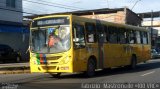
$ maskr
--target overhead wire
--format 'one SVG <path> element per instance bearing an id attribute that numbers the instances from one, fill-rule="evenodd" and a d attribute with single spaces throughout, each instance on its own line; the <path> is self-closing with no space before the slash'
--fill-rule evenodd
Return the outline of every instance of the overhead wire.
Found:
<path id="1" fill-rule="evenodd" d="M 28 0 L 23 0 L 25 1 L 33 3 L 38 4 L 49 6 L 60 8 L 68 9 L 73 10 L 79 10 L 79 9 L 68 7 L 65 6 L 52 4 L 39 2 Z"/>
<path id="2" fill-rule="evenodd" d="M 86 8 L 82 8 L 73 6 L 61 4 L 59 3 L 55 3 L 47 1 L 41 0 L 37 0 L 39 1 L 47 3 L 59 5 L 69 7 L 79 9 L 84 9 Z"/>
<path id="3" fill-rule="evenodd" d="M 31 10 L 39 13 L 36 14 L 45 13 L 47 13 L 48 9 L 46 8 L 42 8 L 42 6 L 38 5 L 32 7 L 32 4 L 31 7 L 29 7 L 28 9 L 28 6 L 25 6 L 31 2 L 27 2 L 23 3 L 24 5 L 23 6 L 23 10 L 26 10 L 27 8 L 29 11 Z M 52 9 L 48 11 L 58 12 L 54 10 L 56 9 Z M 29 8 L 30 8 L 30 10 L 29 10 Z"/>

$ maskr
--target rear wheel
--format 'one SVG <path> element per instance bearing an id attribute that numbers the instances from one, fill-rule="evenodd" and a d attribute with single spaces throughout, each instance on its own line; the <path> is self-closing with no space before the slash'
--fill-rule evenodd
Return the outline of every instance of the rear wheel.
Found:
<path id="1" fill-rule="evenodd" d="M 95 67 L 96 64 L 94 60 L 93 59 L 89 59 L 87 66 L 87 70 L 86 73 L 87 77 L 93 77 L 95 75 L 95 71 L 96 65 Z"/>
<path id="2" fill-rule="evenodd" d="M 132 56 L 130 67 L 131 69 L 135 69 L 137 64 L 137 60 L 136 56 Z"/>

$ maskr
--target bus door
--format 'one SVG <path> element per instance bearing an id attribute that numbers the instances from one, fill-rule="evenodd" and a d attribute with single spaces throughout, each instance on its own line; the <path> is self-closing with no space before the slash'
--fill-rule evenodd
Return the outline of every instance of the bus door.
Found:
<path id="1" fill-rule="evenodd" d="M 87 59 L 86 56 L 87 50 L 86 52 L 85 46 L 85 44 L 86 46 L 85 41 L 84 26 L 83 25 L 75 24 L 73 26 L 73 34 L 72 32 L 73 36 L 73 43 L 74 53 L 73 51 L 74 55 L 74 67 L 75 65 L 74 70 L 77 71 L 84 71 L 85 69 L 85 59 Z"/>
<path id="2" fill-rule="evenodd" d="M 119 31 L 117 27 L 113 26 L 108 26 L 108 48 L 106 45 L 107 49 L 108 50 L 104 50 L 107 51 L 104 53 L 108 53 L 107 56 L 109 62 L 107 63 L 111 63 L 108 65 L 111 67 L 119 66 L 122 62 L 123 60 L 121 58 L 121 52 L 122 54 L 121 50 L 121 46 L 118 42 L 118 37 Z"/>
<path id="3" fill-rule="evenodd" d="M 99 63 L 99 67 L 102 68 L 104 67 L 104 46 L 103 48 L 104 44 L 104 34 L 103 33 L 99 33 L 98 36 L 98 49 Z"/>
<path id="4" fill-rule="evenodd" d="M 118 64 L 120 66 L 124 65 L 127 59 L 129 54 L 128 55 L 129 51 L 128 50 L 129 46 L 127 42 L 126 43 L 127 38 L 127 34 L 125 29 L 123 28 L 117 28 L 119 29 L 118 34 L 118 42 L 120 45 L 118 46 L 120 47 L 116 49 L 119 50 L 120 58 Z M 117 61 L 118 61 L 118 60 L 117 59 Z"/>
<path id="5" fill-rule="evenodd" d="M 135 49 L 135 45 L 136 47 L 135 42 L 136 44 L 135 37 L 135 31 L 128 29 L 122 29 L 122 31 L 120 33 L 120 38 L 119 36 L 120 40 L 120 44 L 121 43 L 123 47 L 122 48 L 122 53 L 121 57 L 123 60 L 122 64 L 120 65 L 129 65 L 131 61 L 132 53 L 133 55 L 135 51 L 132 49 Z"/>
<path id="6" fill-rule="evenodd" d="M 149 49 L 147 49 L 151 47 L 146 44 L 150 43 L 148 41 L 148 33 L 146 32 L 141 32 L 141 37 L 142 51 L 142 60 L 140 61 L 144 61 L 148 59 L 149 57 L 148 52 L 149 54 Z"/>
<path id="7" fill-rule="evenodd" d="M 104 46 L 103 48 L 104 43 L 105 37 L 104 38 L 105 33 L 104 29 L 100 21 L 98 19 L 96 22 L 97 34 L 97 36 L 98 40 L 97 38 L 98 42 L 98 67 L 100 68 L 104 68 Z"/>

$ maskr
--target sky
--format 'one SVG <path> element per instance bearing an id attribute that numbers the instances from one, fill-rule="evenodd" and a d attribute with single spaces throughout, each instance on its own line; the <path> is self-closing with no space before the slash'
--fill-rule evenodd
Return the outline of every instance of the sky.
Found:
<path id="1" fill-rule="evenodd" d="M 23 11 L 26 12 L 37 14 L 47 14 L 51 13 L 66 12 L 82 10 L 88 10 L 104 8 L 112 8 L 110 9 L 116 8 L 129 7 L 127 8 L 132 9 L 133 12 L 138 13 L 147 12 L 156 11 L 160 11 L 160 0 L 23 0 Z"/>

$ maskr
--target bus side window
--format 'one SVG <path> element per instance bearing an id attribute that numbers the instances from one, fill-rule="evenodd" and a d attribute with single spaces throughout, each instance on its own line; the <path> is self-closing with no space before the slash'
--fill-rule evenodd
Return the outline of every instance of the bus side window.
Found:
<path id="1" fill-rule="evenodd" d="M 117 43 L 117 31 L 118 31 L 116 27 L 110 27 L 112 26 L 108 27 L 109 33 L 109 42 L 112 43 Z"/>
<path id="2" fill-rule="evenodd" d="M 140 44 L 141 42 L 140 31 L 136 31 L 136 33 L 137 43 Z"/>
<path id="3" fill-rule="evenodd" d="M 94 24 L 90 23 L 86 23 L 85 25 L 87 34 L 87 42 L 93 43 L 97 41 L 96 38 L 96 28 Z"/>
<path id="4" fill-rule="evenodd" d="M 132 44 L 136 43 L 136 35 L 135 31 L 131 30 L 129 36 L 129 43 Z"/>
<path id="5" fill-rule="evenodd" d="M 124 44 L 126 43 L 125 30 L 124 28 L 119 28 L 119 36 L 118 34 L 119 38 L 118 36 L 119 40 L 119 43 Z"/>
<path id="6" fill-rule="evenodd" d="M 74 24 L 73 27 L 73 36 L 74 48 L 84 48 L 85 46 L 85 40 L 84 27 L 82 25 Z"/>
<path id="7" fill-rule="evenodd" d="M 147 32 L 142 32 L 142 36 L 143 44 L 148 44 L 148 37 Z"/>
<path id="8" fill-rule="evenodd" d="M 141 30 L 140 33 L 141 44 L 143 44 L 143 32 Z"/>
<path id="9" fill-rule="evenodd" d="M 130 30 L 129 29 L 125 29 L 125 35 L 127 45 L 129 42 L 130 44 Z"/>
<path id="10" fill-rule="evenodd" d="M 105 36 L 104 42 L 109 42 L 109 36 L 108 27 L 106 26 L 104 26 L 104 31 L 105 33 L 104 38 Z"/>
<path id="11" fill-rule="evenodd" d="M 150 33 L 146 32 L 147 38 L 147 44 L 151 43 L 150 42 L 150 36 L 149 38 L 150 34 L 149 36 Z"/>
<path id="12" fill-rule="evenodd" d="M 100 24 L 102 25 L 97 26 L 97 30 L 98 40 L 99 43 L 102 43 L 106 42 L 106 34 L 104 30 L 104 25 Z"/>

